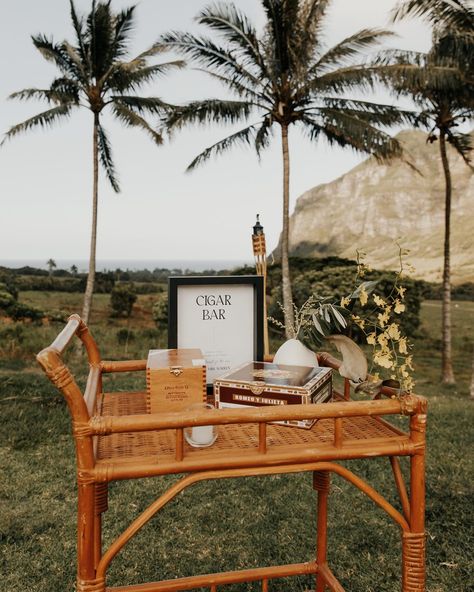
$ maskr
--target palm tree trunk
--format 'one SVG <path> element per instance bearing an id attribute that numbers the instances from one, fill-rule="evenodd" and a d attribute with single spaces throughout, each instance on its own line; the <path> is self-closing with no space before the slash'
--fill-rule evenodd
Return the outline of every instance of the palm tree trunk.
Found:
<path id="1" fill-rule="evenodd" d="M 283 301 L 285 332 L 287 339 L 296 337 L 294 329 L 294 315 L 289 263 L 289 183 L 290 167 L 288 143 L 288 126 L 282 124 L 282 144 L 283 166 L 283 224 L 281 248 L 282 282 Z"/>
<path id="2" fill-rule="evenodd" d="M 470 388 L 470 396 L 473 400 L 474 398 L 474 346 L 473 346 L 472 365 L 472 370 Z"/>
<path id="3" fill-rule="evenodd" d="M 92 225 L 90 249 L 89 264 L 89 269 L 84 300 L 82 315 L 83 320 L 87 324 L 89 320 L 92 304 L 92 300 L 94 289 L 96 266 L 96 250 L 97 228 L 98 198 L 98 137 L 99 117 L 98 113 L 94 113 L 93 140 L 93 196 L 92 219 Z"/>
<path id="4" fill-rule="evenodd" d="M 446 149 L 446 141 L 445 134 L 441 130 L 440 137 L 440 150 L 445 178 L 445 229 L 444 252 L 443 283 L 442 320 L 442 380 L 443 384 L 454 384 L 455 380 L 452 365 L 451 330 L 451 297 L 450 274 L 450 227 L 452 187 L 450 169 Z"/>

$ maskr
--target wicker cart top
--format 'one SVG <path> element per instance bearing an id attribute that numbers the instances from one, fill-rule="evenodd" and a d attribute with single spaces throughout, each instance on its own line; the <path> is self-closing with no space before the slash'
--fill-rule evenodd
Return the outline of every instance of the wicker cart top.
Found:
<path id="1" fill-rule="evenodd" d="M 177 441 L 175 429 L 152 430 L 109 434 L 98 437 L 97 464 L 106 466 L 110 475 L 114 465 L 135 464 L 146 465 L 155 473 L 182 472 L 186 469 L 192 470 L 194 462 L 204 463 L 215 468 L 222 465 L 230 466 L 232 459 L 247 459 L 247 463 L 252 463 L 252 456 L 260 456 L 259 423 L 235 423 L 218 426 L 218 438 L 212 446 L 206 449 L 196 449 L 183 442 L 182 458 L 177 461 Z M 265 455 L 276 459 L 285 454 L 290 454 L 292 458 L 334 458 L 335 440 L 335 422 L 332 418 L 320 419 L 310 430 L 267 423 L 265 438 Z M 342 457 L 349 458 L 378 455 L 378 446 L 389 443 L 401 452 L 409 443 L 409 436 L 377 416 L 341 417 L 341 446 L 337 446 Z M 100 414 L 103 418 L 146 414 L 146 392 L 141 392 L 104 393 L 100 402 Z"/>

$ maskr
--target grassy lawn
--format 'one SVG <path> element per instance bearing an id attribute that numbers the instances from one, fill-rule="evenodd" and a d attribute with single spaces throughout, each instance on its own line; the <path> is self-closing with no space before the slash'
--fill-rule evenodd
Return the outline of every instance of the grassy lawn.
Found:
<path id="1" fill-rule="evenodd" d="M 75 510 L 74 455 L 66 406 L 61 398 L 31 362 L 31 355 L 49 342 L 59 326 L 27 326 L 20 329 L 10 326 L 10 338 L 4 326 L 0 346 L 0 403 L 1 407 L 0 456 L 2 475 L 0 482 L 1 592 L 60 592 L 74 589 L 75 569 Z M 316 498 L 309 474 L 226 481 L 196 485 L 179 495 L 140 533 L 113 563 L 108 584 L 117 585 L 202 572 L 308 560 L 314 556 Z M 418 391 L 429 396 L 428 464 L 427 473 L 428 592 L 474 592 L 473 529 L 473 443 L 474 404 L 468 397 L 474 317 L 474 302 L 460 302 L 453 305 L 455 370 L 458 381 L 456 387 L 442 388 L 439 384 L 439 302 L 426 302 L 422 308 L 424 336 L 415 343 Z M 330 502 L 329 561 L 349 592 L 394 592 L 399 589 L 400 557 L 399 531 L 384 514 L 339 478 L 334 477 Z M 126 344 L 117 340 L 118 327 L 127 328 L 127 320 L 108 320 L 108 296 L 97 295 L 93 330 L 107 357 L 143 357 L 150 346 L 165 346 L 165 338 L 151 326 L 152 294 L 139 297 L 139 309 L 129 323 L 135 337 Z M 110 508 L 105 517 L 108 542 L 176 478 L 166 477 L 161 479 L 113 484 L 110 491 Z M 387 459 L 346 463 L 396 504 L 394 487 Z M 80 309 L 80 294 L 23 293 L 21 298 L 39 307 L 54 298 L 55 307 L 73 312 Z M 271 591 L 302 591 L 312 588 L 312 581 L 303 577 L 287 581 L 281 580 L 270 583 Z M 224 588 L 237 591 L 258 590 L 258 585 L 242 585 Z M 123 379 L 122 386 L 135 386 L 137 379 L 130 376 Z"/>

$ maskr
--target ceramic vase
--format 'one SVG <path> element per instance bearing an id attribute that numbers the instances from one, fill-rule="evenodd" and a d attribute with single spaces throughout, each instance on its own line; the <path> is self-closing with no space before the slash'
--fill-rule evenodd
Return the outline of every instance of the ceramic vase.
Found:
<path id="1" fill-rule="evenodd" d="M 316 354 L 305 346 L 297 339 L 292 338 L 288 340 L 280 346 L 274 357 L 273 362 L 277 364 L 303 366 L 313 367 L 318 366 Z"/>

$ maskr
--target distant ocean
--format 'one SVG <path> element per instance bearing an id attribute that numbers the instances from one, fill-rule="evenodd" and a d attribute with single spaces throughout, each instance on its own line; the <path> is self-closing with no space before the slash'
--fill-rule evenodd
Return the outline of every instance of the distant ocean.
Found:
<path id="1" fill-rule="evenodd" d="M 174 269 L 183 271 L 188 270 L 199 272 L 206 270 L 213 270 L 217 271 L 225 269 L 231 269 L 248 264 L 252 264 L 252 261 L 242 259 L 228 260 L 142 260 L 98 259 L 96 266 L 98 271 L 112 271 L 119 268 L 123 270 L 128 270 L 133 271 L 146 269 L 152 271 L 157 268 Z M 12 268 L 19 268 L 27 266 L 43 269 L 47 269 L 46 259 L 28 259 L 20 260 L 0 259 L 0 266 Z M 54 259 L 57 269 L 64 269 L 68 270 L 74 265 L 77 267 L 79 272 L 87 272 L 88 268 L 88 261 L 76 259 Z"/>

